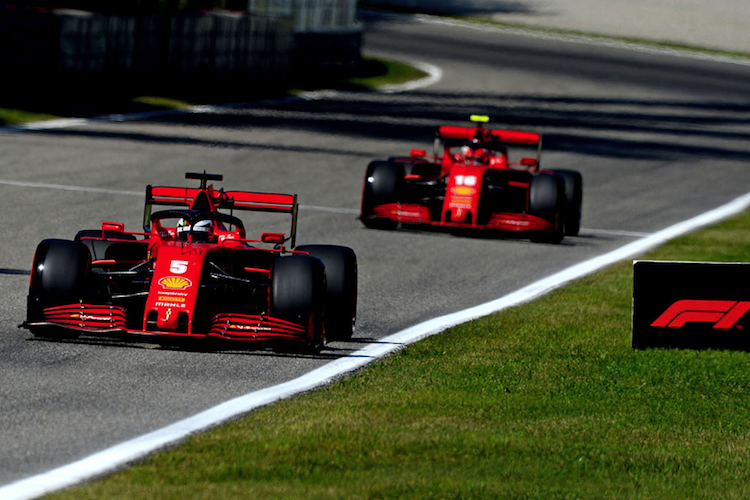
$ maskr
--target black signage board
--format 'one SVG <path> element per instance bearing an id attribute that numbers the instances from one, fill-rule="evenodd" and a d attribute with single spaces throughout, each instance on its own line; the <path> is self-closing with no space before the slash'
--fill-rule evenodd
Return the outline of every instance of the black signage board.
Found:
<path id="1" fill-rule="evenodd" d="M 672 261 L 634 261 L 632 336 L 633 348 L 666 347 L 701 349 L 727 349 L 750 350 L 750 264 L 742 263 L 678 262 Z"/>

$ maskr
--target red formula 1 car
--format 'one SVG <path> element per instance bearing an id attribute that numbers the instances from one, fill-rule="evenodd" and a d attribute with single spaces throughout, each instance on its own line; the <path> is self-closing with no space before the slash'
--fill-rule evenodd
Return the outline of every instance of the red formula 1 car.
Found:
<path id="1" fill-rule="evenodd" d="M 434 156 L 428 156 L 425 150 L 412 150 L 409 158 L 393 157 L 386 161 L 372 161 L 367 168 L 363 189 L 360 219 L 365 226 L 386 229 L 394 228 L 398 225 L 424 225 L 509 232 L 527 232 L 533 240 L 560 242 L 565 235 L 576 236 L 580 227 L 583 185 L 581 173 L 571 170 L 540 170 L 541 135 L 531 132 L 486 129 L 483 124 L 489 120 L 484 116 L 472 116 L 475 127 L 440 126 L 437 131 Z M 518 149 L 534 148 L 535 157 L 522 157 L 512 162 L 508 157 L 508 146 Z"/>
<path id="2" fill-rule="evenodd" d="M 147 186 L 144 214 L 144 232 L 126 232 L 122 223 L 103 222 L 101 229 L 79 231 L 74 240 L 47 239 L 38 244 L 31 274 L 25 326 L 36 336 L 57 337 L 76 337 L 82 334 L 137 335 L 155 336 L 159 341 L 196 338 L 212 338 L 233 341 L 267 342 L 319 352 L 326 340 L 351 338 L 356 314 L 357 286 L 357 264 L 354 250 L 343 246 L 311 245 L 295 247 L 297 195 L 215 190 L 207 181 L 222 181 L 222 175 L 187 173 L 186 178 L 200 180 L 200 188 Z M 259 239 L 248 239 L 243 222 L 232 213 L 236 211 L 275 212 L 292 216 L 290 234 L 275 232 L 261 233 Z M 153 205 L 171 207 L 152 214 Z"/>

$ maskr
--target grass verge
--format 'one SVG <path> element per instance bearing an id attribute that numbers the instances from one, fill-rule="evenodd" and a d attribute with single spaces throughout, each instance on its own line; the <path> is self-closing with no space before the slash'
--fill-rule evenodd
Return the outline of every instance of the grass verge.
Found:
<path id="1" fill-rule="evenodd" d="M 339 498 L 357 499 L 530 498 L 563 499 L 653 498 L 664 499 L 704 498 L 737 499 L 750 497 L 750 387 L 749 354 L 745 352 L 656 349 L 635 352 L 630 346 L 632 263 L 624 262 L 568 285 L 536 301 L 462 325 L 404 349 L 339 382 L 313 392 L 260 409 L 246 417 L 190 439 L 179 447 L 159 454 L 103 480 L 48 496 L 52 499 L 126 498 L 130 499 Z M 675 240 L 644 257 L 652 259 L 750 261 L 750 212 L 733 219 Z"/>
<path id="2" fill-rule="evenodd" d="M 53 90 L 38 91 L 38 85 L 25 86 L 21 84 L 11 91 L 0 94 L 0 126 L 10 126 L 24 123 L 61 118 L 84 118 L 104 115 L 175 109 L 199 105 L 233 102 L 246 102 L 283 97 L 304 91 L 326 89 L 356 91 L 371 90 L 384 85 L 404 83 L 425 77 L 426 73 L 405 63 L 368 57 L 364 57 L 357 67 L 346 70 L 320 72 L 317 76 L 306 75 L 293 77 L 282 83 L 264 85 L 230 82 L 183 82 L 179 85 L 162 85 L 135 90 L 124 85 L 118 87 L 108 84 L 57 85 Z"/>

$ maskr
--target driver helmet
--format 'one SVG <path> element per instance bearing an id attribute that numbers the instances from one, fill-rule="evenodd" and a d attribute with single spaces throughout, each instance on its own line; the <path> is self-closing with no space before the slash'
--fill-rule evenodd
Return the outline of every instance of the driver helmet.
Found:
<path id="1" fill-rule="evenodd" d="M 213 221 L 209 220 L 200 220 L 194 224 L 192 228 L 193 240 L 195 242 L 205 242 L 210 241 L 213 234 Z M 183 241 L 187 241 L 191 232 L 190 220 L 182 218 L 178 222 L 176 230 L 178 238 Z"/>
<path id="2" fill-rule="evenodd" d="M 473 156 L 473 151 L 471 147 L 469 146 L 462 146 L 461 150 L 461 154 L 463 158 L 463 159 L 468 160 L 472 158 Z"/>
<path id="3" fill-rule="evenodd" d="M 484 164 L 489 164 L 490 162 L 491 153 L 488 149 L 480 148 L 481 149 L 477 149 L 474 153 L 475 157 L 479 163 Z"/>

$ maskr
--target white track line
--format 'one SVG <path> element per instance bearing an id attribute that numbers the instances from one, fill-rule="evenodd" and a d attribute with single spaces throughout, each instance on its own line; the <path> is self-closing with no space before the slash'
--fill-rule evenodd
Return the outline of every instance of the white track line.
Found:
<path id="1" fill-rule="evenodd" d="M 416 81 L 403 84 L 382 86 L 378 90 L 383 93 L 396 93 L 414 90 L 432 85 L 438 82 L 442 79 L 443 75 L 442 69 L 436 66 L 422 62 L 416 61 L 408 61 L 408 63 L 427 73 L 426 77 Z"/>
<path id="2" fill-rule="evenodd" d="M 0 179 L 0 185 L 8 185 L 22 187 L 50 189 L 101 194 L 109 194 L 131 196 L 145 197 L 145 192 L 117 190 L 89 187 L 42 183 L 23 181 L 17 181 Z M 359 209 L 314 206 L 310 205 L 299 205 L 300 210 L 318 211 L 331 213 L 354 214 L 359 214 Z"/>
<path id="3" fill-rule="evenodd" d="M 514 306 L 530 301 L 571 281 L 592 273 L 612 264 L 638 255 L 678 236 L 737 214 L 750 207 L 750 192 L 723 206 L 686 221 L 681 222 L 605 254 L 568 268 L 493 301 L 466 310 L 429 320 L 384 338 L 347 356 L 331 362 L 296 379 L 233 399 L 196 415 L 147 434 L 119 444 L 72 463 L 0 488 L 0 498 L 8 500 L 27 500 L 86 481 L 111 472 L 160 449 L 185 439 L 189 435 L 200 432 L 265 405 L 324 385 L 404 346 L 441 332 L 450 327 Z"/>
<path id="4" fill-rule="evenodd" d="M 65 185 L 42 183 L 22 181 L 17 181 L 0 179 L 0 185 L 8 185 L 22 187 L 62 190 L 69 191 L 94 193 L 99 194 L 110 194 L 132 196 L 140 196 L 145 198 L 145 190 L 141 192 L 108 189 L 89 187 Z"/>

